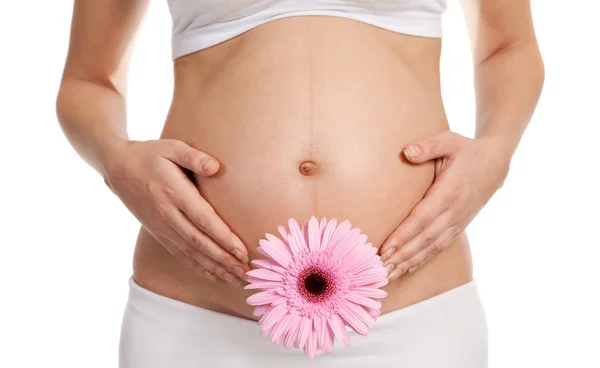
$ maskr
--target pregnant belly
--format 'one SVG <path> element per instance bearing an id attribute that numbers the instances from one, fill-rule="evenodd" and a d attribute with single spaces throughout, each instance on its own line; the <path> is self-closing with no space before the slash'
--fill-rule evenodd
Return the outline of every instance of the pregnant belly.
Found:
<path id="1" fill-rule="evenodd" d="M 244 51 L 257 49 L 248 45 L 227 58 L 209 78 L 193 83 L 185 61 L 176 66 L 176 93 L 162 137 L 180 139 L 217 159 L 221 165 L 220 173 L 212 177 L 193 177 L 200 193 L 248 247 L 250 259 L 263 258 L 255 250 L 266 233 L 278 234 L 277 227 L 293 217 L 301 224 L 312 215 L 350 221 L 354 227 L 359 227 L 375 247 L 379 247 L 424 195 L 434 178 L 434 164 L 412 165 L 401 156 L 402 147 L 411 141 L 448 129 L 437 83 L 429 83 L 430 78 L 399 62 L 391 49 L 372 43 L 361 45 L 361 38 L 354 37 L 352 43 L 338 42 L 334 53 L 325 35 L 317 41 L 297 34 L 286 43 L 286 52 L 277 52 L 278 42 L 261 43 L 261 53 Z M 143 230 L 136 251 L 135 272 L 138 283 L 162 294 L 194 304 L 231 314 L 252 318 L 250 309 L 243 300 L 251 294 L 224 283 L 206 281 L 178 264 Z M 465 247 L 448 247 L 436 260 L 440 283 L 435 278 L 415 275 L 415 282 L 405 277 L 402 285 L 388 285 L 390 295 L 384 303 L 384 312 L 449 288 L 448 274 L 452 262 L 461 272 L 455 284 L 466 282 L 469 277 Z M 370 58 L 357 58 L 357 47 L 366 47 Z"/>
<path id="2" fill-rule="evenodd" d="M 362 229 L 374 246 L 378 247 L 421 198 L 433 180 L 434 164 L 412 165 L 403 160 L 401 148 L 417 135 L 432 128 L 421 127 L 416 131 L 398 128 L 402 123 L 391 124 L 373 119 L 358 121 L 340 110 L 338 115 L 325 120 L 299 121 L 291 117 L 280 117 L 276 120 L 269 120 L 271 127 L 250 123 L 244 128 L 226 135 L 205 133 L 194 145 L 220 160 L 222 172 L 212 178 L 196 177 L 196 183 L 202 195 L 228 223 L 248 246 L 251 258 L 260 256 L 254 251 L 265 232 L 277 233 L 276 228 L 291 217 L 302 223 L 311 216 L 351 220 L 352 225 Z"/>

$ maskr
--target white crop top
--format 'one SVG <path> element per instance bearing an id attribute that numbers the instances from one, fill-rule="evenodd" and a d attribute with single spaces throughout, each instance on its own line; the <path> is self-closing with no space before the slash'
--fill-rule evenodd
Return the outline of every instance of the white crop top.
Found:
<path id="1" fill-rule="evenodd" d="M 168 0 L 169 7 L 173 22 L 172 33 L 172 59 L 176 58 L 223 42 L 269 21 L 286 17 L 302 15 L 325 15 L 349 18 L 392 31 L 411 35 L 440 38 L 442 34 L 441 17 L 446 8 L 446 0 Z"/>

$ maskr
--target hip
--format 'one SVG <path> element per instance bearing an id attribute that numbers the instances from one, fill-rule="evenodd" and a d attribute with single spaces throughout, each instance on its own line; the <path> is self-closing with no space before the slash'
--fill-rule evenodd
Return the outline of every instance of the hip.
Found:
<path id="1" fill-rule="evenodd" d="M 209 310 L 249 320 L 259 319 L 252 315 L 253 309 L 245 300 L 255 292 L 238 287 L 217 278 L 215 282 L 209 280 L 176 261 L 152 236 L 142 229 L 139 236 L 134 257 L 134 276 L 137 283 L 146 289 L 166 297 Z M 413 273 L 407 273 L 382 288 L 388 295 L 382 302 L 381 311 L 383 315 L 425 300 L 445 292 L 472 280 L 472 266 L 470 250 L 466 234 L 463 233 L 450 245 Z"/>

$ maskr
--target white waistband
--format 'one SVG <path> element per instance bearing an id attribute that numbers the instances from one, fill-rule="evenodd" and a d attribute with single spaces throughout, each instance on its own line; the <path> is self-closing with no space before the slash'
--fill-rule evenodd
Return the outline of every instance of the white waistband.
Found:
<path id="1" fill-rule="evenodd" d="M 208 319 L 223 324 L 232 325 L 238 328 L 245 326 L 254 329 L 258 329 L 258 324 L 254 321 L 214 311 L 189 304 L 157 294 L 138 285 L 132 276 L 129 280 L 130 289 L 129 294 L 129 302 L 132 307 L 147 315 L 166 320 L 168 323 L 183 326 L 190 326 L 190 320 L 203 320 Z M 479 296 L 476 282 L 473 280 L 465 284 L 427 299 L 389 313 L 377 317 L 376 326 L 390 323 L 394 324 L 418 314 L 437 309 L 440 304 L 469 304 L 475 299 L 479 303 Z"/>
<path id="2" fill-rule="evenodd" d="M 347 348 L 337 341 L 332 352 L 309 361 L 302 350 L 292 348 L 288 350 L 271 342 L 268 336 L 262 336 L 257 322 L 216 312 L 164 297 L 143 288 L 130 279 L 130 294 L 122 325 L 120 348 L 120 368 L 166 368 L 170 367 L 187 368 L 207 367 L 250 368 L 284 367 L 289 368 L 334 368 L 395 366 L 409 368 L 483 368 L 487 366 L 487 330 L 484 313 L 474 281 L 415 304 L 378 317 L 367 338 L 363 338 L 348 328 L 351 346 Z"/>

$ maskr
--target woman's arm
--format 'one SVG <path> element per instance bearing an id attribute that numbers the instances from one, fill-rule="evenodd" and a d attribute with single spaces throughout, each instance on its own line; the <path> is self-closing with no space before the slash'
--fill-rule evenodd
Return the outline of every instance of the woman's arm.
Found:
<path id="1" fill-rule="evenodd" d="M 466 227 L 496 191 L 501 187 L 508 172 L 512 156 L 533 113 L 541 92 L 544 78 L 544 69 L 532 22 L 529 0 L 462 0 L 463 7 L 471 41 L 473 55 L 477 112 L 475 140 L 449 132 L 415 142 L 404 147 L 403 153 L 408 160 L 417 164 L 435 160 L 436 174 L 434 182 L 422 199 L 403 222 L 386 240 L 380 250 L 385 265 L 391 268 L 389 279 L 395 279 L 407 271 L 412 272 L 450 244 Z"/>
<path id="2" fill-rule="evenodd" d="M 510 160 L 532 116 L 541 93 L 544 79 L 544 67 L 534 30 L 529 0 L 461 0 L 468 28 L 472 49 L 477 110 L 476 115 L 476 130 L 475 137 L 491 137 L 499 142 L 506 160 Z"/>
<path id="3" fill-rule="evenodd" d="M 69 49 L 62 80 L 57 99 L 57 115 L 62 128 L 69 141 L 84 160 L 106 178 L 104 163 L 112 151 L 112 145 L 127 140 L 125 94 L 126 96 L 126 71 L 134 37 L 150 0 L 121 1 L 117 0 L 101 1 L 74 1 L 74 3 Z"/>
<path id="4" fill-rule="evenodd" d="M 134 37 L 148 4 L 148 0 L 105 0 L 99 1 L 75 0 L 70 45 L 63 78 L 57 99 L 57 115 L 65 135 L 79 154 L 104 177 L 105 182 L 149 232 L 179 261 L 211 279 L 218 276 L 237 285 L 249 267 L 246 247 L 218 216 L 213 209 L 201 196 L 182 168 L 187 169 L 204 176 L 214 175 L 220 166 L 214 158 L 177 140 L 131 141 L 127 138 L 125 93 L 126 85 L 126 71 Z"/>

